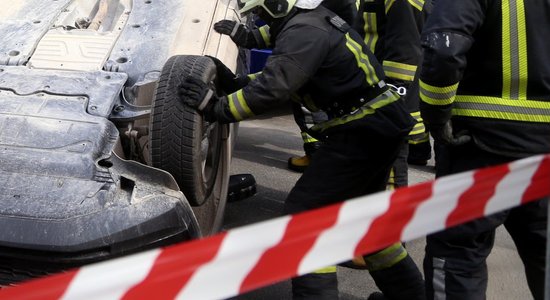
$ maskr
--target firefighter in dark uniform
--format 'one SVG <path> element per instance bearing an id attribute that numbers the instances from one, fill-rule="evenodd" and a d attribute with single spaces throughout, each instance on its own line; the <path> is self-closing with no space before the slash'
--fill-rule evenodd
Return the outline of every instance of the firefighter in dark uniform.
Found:
<path id="1" fill-rule="evenodd" d="M 508 162 L 533 155 L 550 152 L 550 51 L 547 40 L 550 35 L 550 1 L 454 0 L 438 0 L 425 26 L 422 38 L 424 55 L 420 77 L 421 114 L 434 139 L 444 146 L 436 167 L 436 175 L 441 176 Z M 492 249 L 496 227 L 503 224 L 511 236 L 524 264 L 529 287 L 535 299 L 544 299 L 547 212 L 547 201 L 541 200 L 470 222 L 427 237 L 426 254 L 424 264 L 428 299 L 486 299 L 487 275 L 486 259 Z"/>
<path id="2" fill-rule="evenodd" d="M 285 0 L 239 0 L 240 13 L 257 12 L 270 26 L 270 42 L 274 49 L 262 72 L 249 82 L 246 77 L 236 77 L 218 61 L 218 76 L 229 95 L 217 98 L 204 82 L 191 79 L 184 82 L 180 90 L 182 101 L 199 110 L 207 120 L 225 123 L 236 122 L 258 115 L 291 98 L 300 99 L 313 99 L 313 103 L 303 102 L 307 107 L 313 109 L 312 105 L 326 112 L 329 120 L 315 126 L 312 130 L 323 142 L 314 159 L 289 194 L 285 203 L 285 213 L 296 213 L 336 203 L 343 200 L 384 190 L 389 172 L 400 148 L 414 124 L 414 120 L 408 112 L 402 99 L 385 85 L 382 67 L 371 52 L 365 47 L 360 36 L 350 26 L 334 13 L 322 6 L 311 9 L 300 8 L 300 2 Z M 365 260 L 379 269 L 372 277 L 388 299 L 424 299 L 424 286 L 422 275 L 404 248 L 398 243 L 380 252 L 365 256 Z M 293 294 L 295 299 L 338 299 L 336 268 L 332 267 L 293 279 Z"/>
<path id="3" fill-rule="evenodd" d="M 311 111 L 306 108 L 297 101 L 292 103 L 292 108 L 295 121 L 300 129 L 305 155 L 290 157 L 288 161 L 288 168 L 298 172 L 303 172 L 309 165 L 312 157 L 321 144 L 316 138 L 310 135 L 309 131 L 312 126 L 327 120 L 327 116 L 325 112 L 321 111 Z M 270 48 L 269 26 L 267 25 L 258 28 L 250 27 L 232 20 L 222 20 L 214 24 L 214 29 L 219 33 L 230 36 L 237 46 L 249 49 L 253 48 L 260 49 Z M 356 18 L 358 14 L 358 0 L 324 0 L 321 4 L 338 15 L 349 24 L 354 24 Z"/>
<path id="4" fill-rule="evenodd" d="M 411 114 L 417 121 L 415 126 L 409 134 L 408 144 L 403 147 L 395 164 L 390 177 L 389 188 L 408 186 L 408 168 L 407 163 L 408 159 L 414 164 L 424 164 L 431 158 L 431 150 L 428 133 L 426 131 L 420 115 L 418 97 L 410 97 L 417 88 L 417 83 L 413 84 L 418 66 L 421 60 L 422 50 L 420 44 L 420 34 L 428 14 L 431 10 L 431 0 L 361 0 L 359 9 L 360 15 L 354 27 L 364 38 L 365 43 L 383 65 L 387 83 L 395 87 L 406 102 Z"/>

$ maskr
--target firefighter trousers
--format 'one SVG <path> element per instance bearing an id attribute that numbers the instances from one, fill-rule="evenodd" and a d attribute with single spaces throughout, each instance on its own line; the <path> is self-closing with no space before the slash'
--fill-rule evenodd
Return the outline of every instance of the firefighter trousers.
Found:
<path id="1" fill-rule="evenodd" d="M 544 295 L 545 262 L 546 252 L 547 200 L 541 200 L 531 203 L 451 228 L 427 237 L 426 254 L 424 261 L 424 272 L 426 280 L 427 299 L 468 300 L 486 299 L 486 294 L 488 275 L 486 260 L 494 244 L 495 231 L 498 226 L 503 225 L 512 237 L 525 268 L 528 285 L 535 299 L 543 299 Z M 471 141 L 469 144 L 456 147 L 441 146 L 437 166 L 437 176 L 442 176 L 499 164 L 509 162 L 516 159 L 481 150 Z"/>
<path id="2" fill-rule="evenodd" d="M 406 137 L 387 138 L 368 134 L 358 130 L 350 130 L 337 132 L 329 135 L 323 142 L 321 147 L 313 156 L 312 162 L 298 181 L 287 197 L 285 204 L 285 213 L 296 213 L 332 204 L 356 197 L 385 190 L 389 172 Z M 398 262 L 392 265 L 393 268 L 383 268 L 372 273 L 378 286 L 382 289 L 400 291 L 404 293 L 393 299 L 422 299 L 424 291 L 422 276 L 415 264 L 405 252 Z M 336 273 L 334 268 L 331 272 L 321 271 L 292 279 L 294 299 L 338 299 L 338 294 Z M 422 298 L 419 297 L 418 293 L 422 294 Z"/>

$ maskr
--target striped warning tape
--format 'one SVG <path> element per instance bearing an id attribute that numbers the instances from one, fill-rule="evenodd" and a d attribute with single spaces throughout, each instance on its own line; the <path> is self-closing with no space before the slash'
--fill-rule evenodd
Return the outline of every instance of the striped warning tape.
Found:
<path id="1" fill-rule="evenodd" d="M 550 195 L 550 155 L 541 155 L 494 167 L 454 175 L 391 192 L 383 192 L 300 214 L 283 217 L 239 228 L 207 238 L 87 266 L 61 274 L 28 282 L 16 287 L 0 290 L 0 299 L 220 299 L 233 296 L 329 265 L 348 260 L 357 255 L 371 252 L 400 241 L 408 241 L 483 216 L 517 206 Z"/>

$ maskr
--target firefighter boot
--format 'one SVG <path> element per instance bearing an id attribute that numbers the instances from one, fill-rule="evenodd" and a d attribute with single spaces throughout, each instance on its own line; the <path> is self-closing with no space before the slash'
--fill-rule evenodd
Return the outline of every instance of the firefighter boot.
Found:
<path id="1" fill-rule="evenodd" d="M 428 136 L 426 139 L 419 141 L 409 141 L 409 151 L 407 159 L 408 164 L 420 166 L 426 166 L 431 157 L 431 144 Z"/>
<path id="2" fill-rule="evenodd" d="M 390 267 L 374 271 L 369 271 L 377 286 L 382 292 L 387 300 L 400 300 L 404 299 L 413 300 L 422 300 L 426 299 L 425 292 L 424 281 L 418 268 L 410 256 L 408 254 L 406 257 Z"/>
<path id="3" fill-rule="evenodd" d="M 309 166 L 312 156 L 316 150 L 320 148 L 321 142 L 316 140 L 313 142 L 306 142 L 303 146 L 305 151 L 305 155 L 296 157 L 290 157 L 288 161 L 288 169 L 298 172 L 304 172 L 307 167 Z"/>
<path id="4" fill-rule="evenodd" d="M 288 161 L 288 168 L 291 170 L 298 172 L 304 172 L 307 167 L 309 166 L 310 160 L 310 156 L 306 155 L 302 156 L 300 156 L 290 157 Z"/>

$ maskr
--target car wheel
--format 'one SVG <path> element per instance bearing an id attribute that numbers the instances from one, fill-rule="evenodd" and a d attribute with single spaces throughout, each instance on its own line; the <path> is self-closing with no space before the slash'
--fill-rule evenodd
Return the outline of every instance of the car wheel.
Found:
<path id="1" fill-rule="evenodd" d="M 177 92 L 178 86 L 187 78 L 191 77 L 199 79 L 215 88 L 216 67 L 212 60 L 203 56 L 180 55 L 171 57 L 164 66 L 159 79 L 152 105 L 150 131 L 150 148 L 151 162 L 153 166 L 167 171 L 172 174 L 182 191 L 192 206 L 201 228 L 202 233 L 207 235 L 217 231 L 221 226 L 226 198 L 226 186 L 229 175 L 227 165 L 228 156 L 224 153 L 227 149 L 226 131 L 229 126 L 216 123 L 208 123 L 193 109 L 183 104 L 178 97 Z"/>

